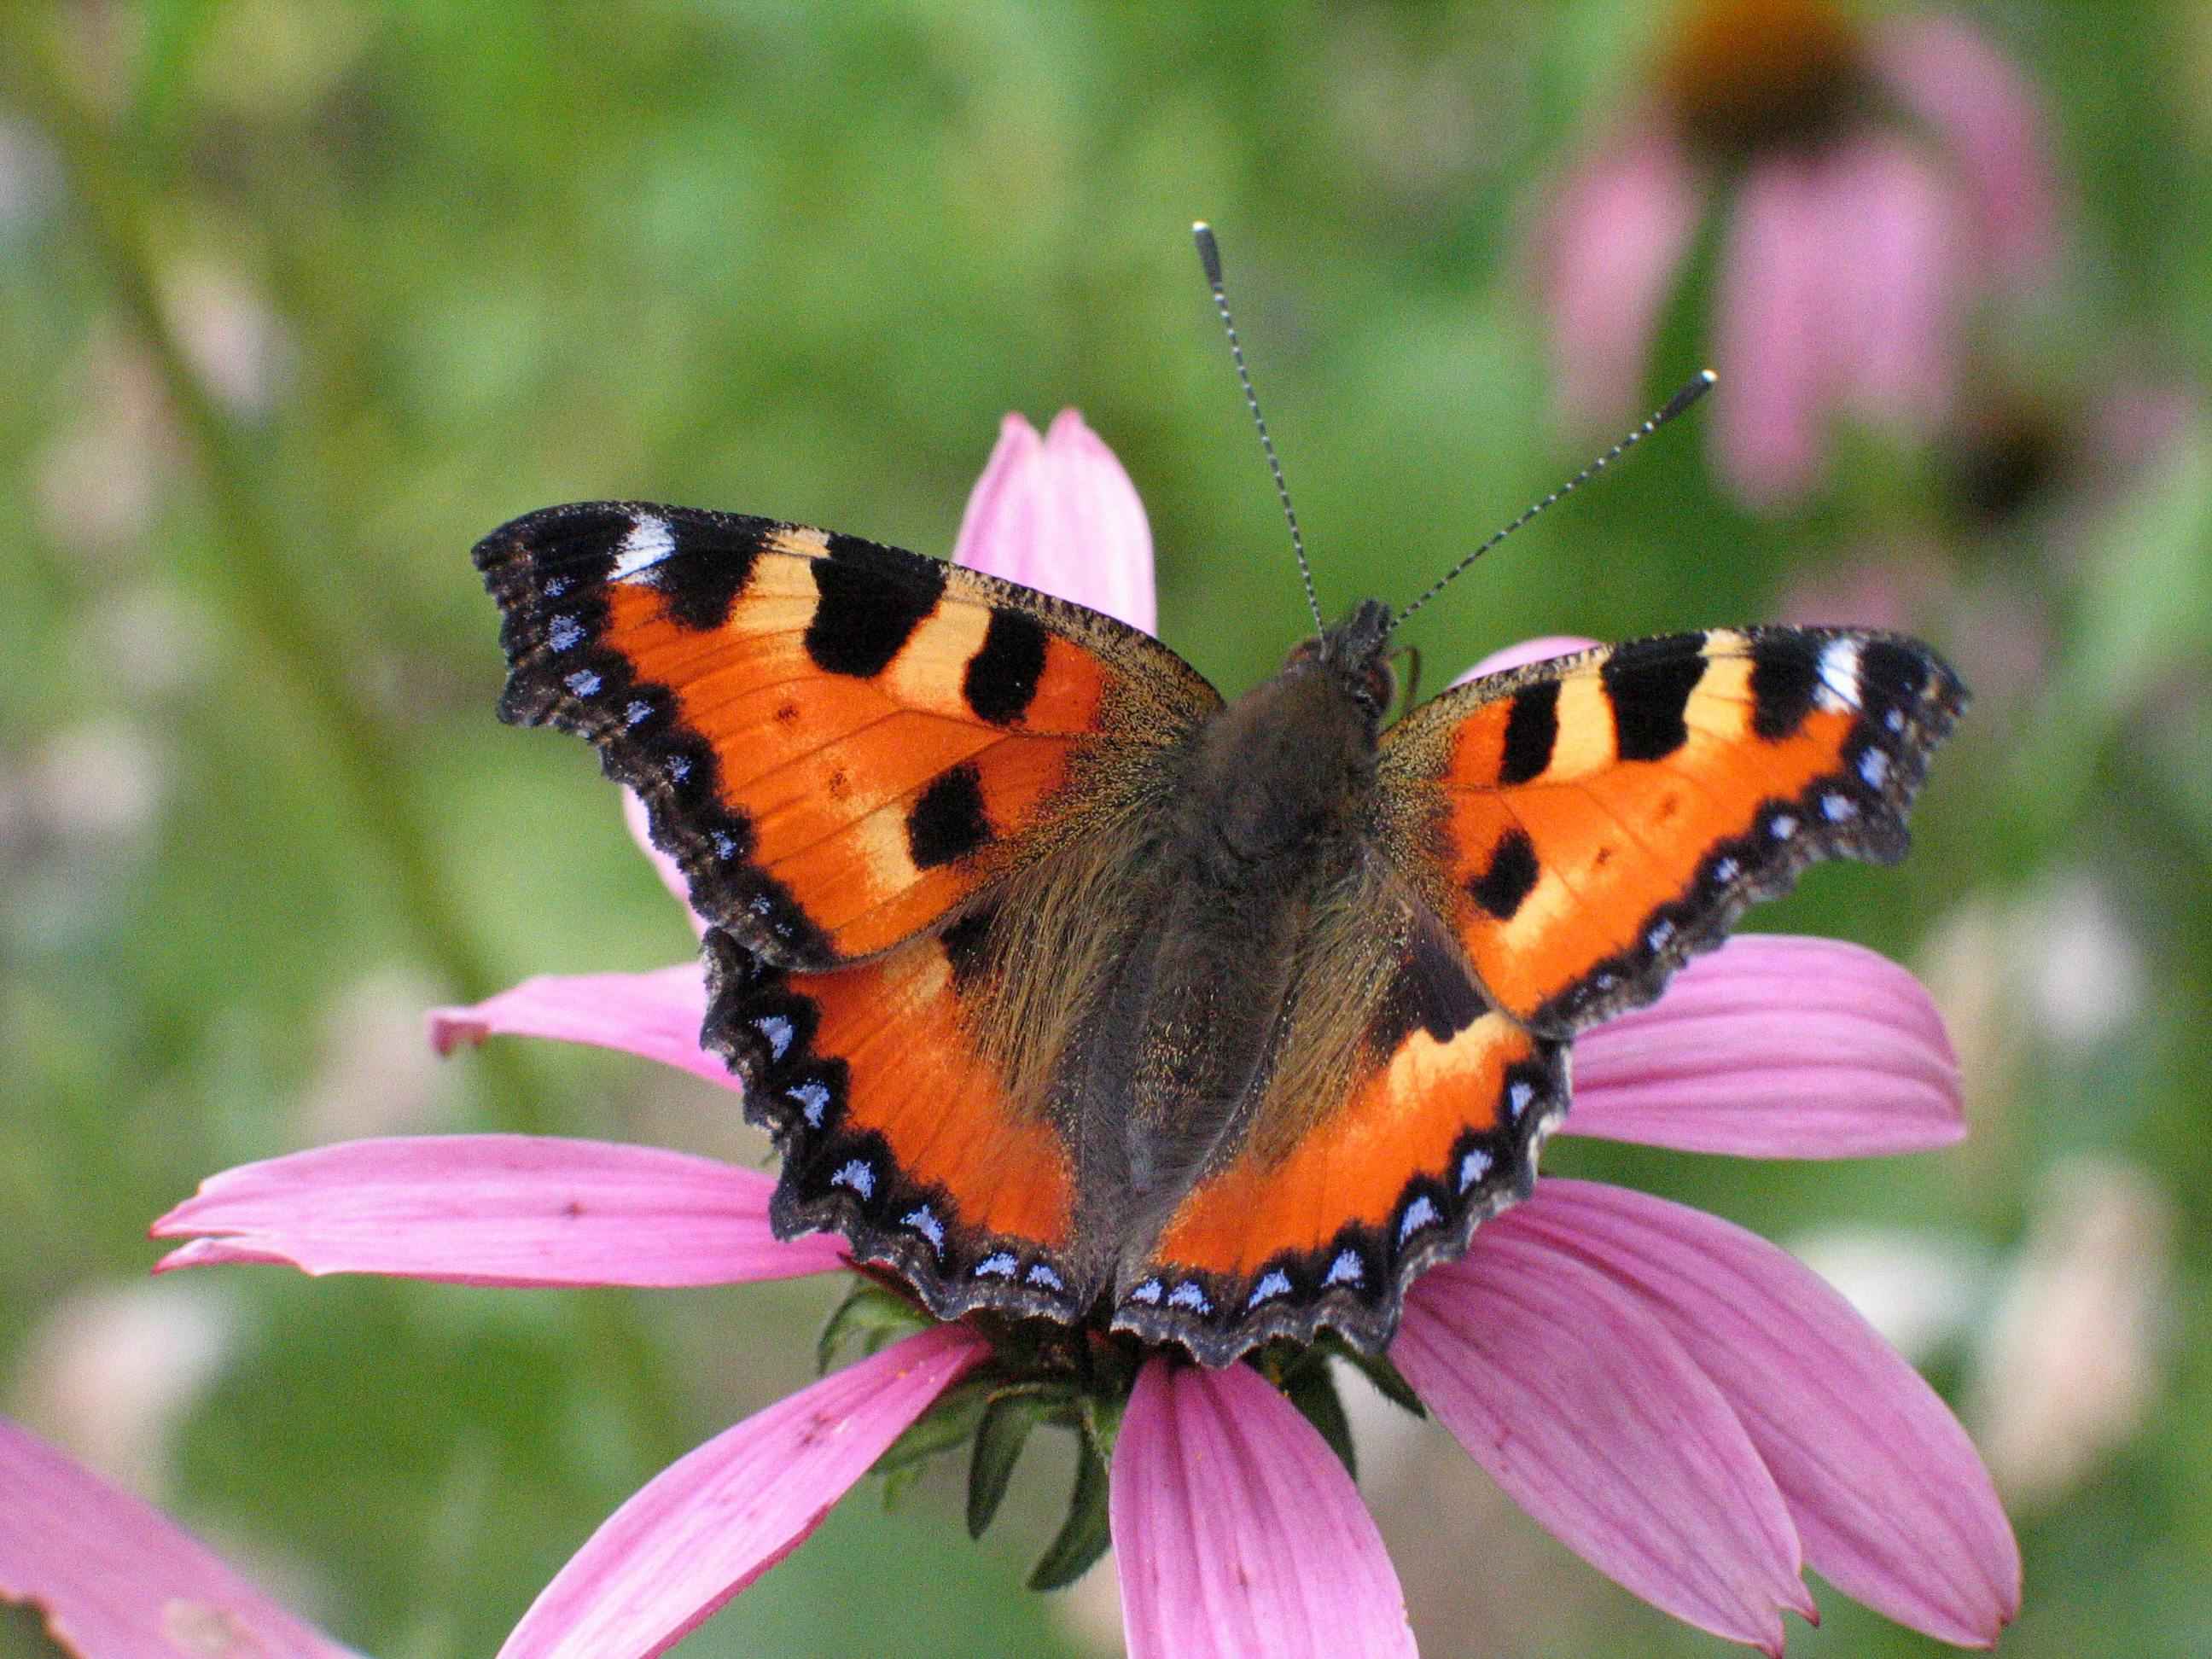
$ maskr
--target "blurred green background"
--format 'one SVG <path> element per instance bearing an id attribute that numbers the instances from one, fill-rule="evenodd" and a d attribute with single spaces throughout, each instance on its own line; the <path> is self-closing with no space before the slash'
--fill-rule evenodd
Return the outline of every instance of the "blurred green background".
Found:
<path id="1" fill-rule="evenodd" d="M 432 1060 L 421 1011 L 537 972 L 659 966 L 690 947 L 582 744 L 495 724 L 496 626 L 466 550 L 509 515 L 572 497 L 635 496 L 770 514 L 944 553 L 1003 412 L 1077 406 L 1127 463 L 1152 516 L 1166 639 L 1227 688 L 1270 670 L 1304 621 L 1284 534 L 1186 239 L 1194 216 L 1215 224 L 1328 609 L 1373 592 L 1401 599 L 1588 455 L 1554 418 L 1533 233 L 1549 180 L 1604 134 L 1664 11 L 1644 3 L 1039 5 L 169 0 L 132 5 L 16 0 L 0 36 L 0 1406 L 173 1510 L 344 1641 L 386 1659 L 485 1654 L 589 1529 L 672 1454 L 805 1379 L 827 1285 L 628 1296 L 458 1290 L 241 1270 L 149 1282 L 145 1224 L 222 1166 L 356 1134 L 524 1127 L 758 1157 L 729 1096 L 638 1064 L 541 1048 Z M 2027 1609 L 2005 1651 L 2065 1659 L 2212 1652 L 2212 679 L 2206 672 L 2212 585 L 2212 7 L 2031 0 L 1967 9 L 2045 100 L 2064 183 L 2065 267 L 2037 305 L 1976 327 L 1966 413 L 1920 445 L 1860 436 L 1802 507 L 1753 517 L 1719 489 L 1693 420 L 1487 562 L 1418 627 L 1434 686 L 1481 653 L 1534 632 L 1622 635 L 1876 605 L 1950 652 L 1983 696 L 1931 782 L 1903 869 L 1826 868 L 1753 924 L 1858 939 L 1911 963 L 1940 993 L 1971 1072 L 1974 1139 L 1930 1158 L 1788 1167 L 1559 1145 L 1547 1165 L 1632 1181 L 1742 1219 L 1832 1271 L 1960 1406 L 2007 1489 L 2028 1556 Z M 682 1651 L 805 1656 L 1118 1652 L 1108 1575 L 1049 1600 L 1021 1590 L 1069 1468 L 1033 1452 L 1007 1520 L 971 1547 L 948 1482 L 885 1509 L 870 1488 Z M 1618 1592 L 1516 1513 L 1448 1440 L 1362 1410 L 1367 1481 L 1429 1655 L 1689 1655 L 1723 1650 Z M 1792 1630 L 1792 1653 L 1873 1656 L 1938 1650 L 1823 1589 L 1824 1628 Z M 1662 396 L 1708 351 L 1704 255 L 1663 321 L 1646 391 Z M 41 1651 L 28 1619 L 5 1617 L 0 1651 Z"/>

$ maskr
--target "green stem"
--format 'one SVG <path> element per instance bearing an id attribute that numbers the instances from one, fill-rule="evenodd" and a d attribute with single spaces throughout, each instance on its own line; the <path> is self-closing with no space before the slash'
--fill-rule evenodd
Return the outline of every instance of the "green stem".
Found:
<path id="1" fill-rule="evenodd" d="M 477 1001 L 498 989 L 498 978 L 458 918 L 462 913 L 403 788 L 405 772 L 393 734 L 358 694 L 346 665 L 360 659 L 310 603 L 285 556 L 276 517 L 258 489 L 250 440 L 194 372 L 160 302 L 144 187 L 105 132 L 68 91 L 30 8 L 0 7 L 0 40 L 15 96 L 40 121 L 58 154 L 76 204 L 82 231 L 123 317 L 148 353 L 198 468 L 229 556 L 209 562 L 212 587 L 236 630 L 259 643 L 282 691 L 308 716 L 322 753 L 367 840 L 380 857 L 398 925 L 462 1000 Z M 540 1132 L 545 1125 L 526 1071 L 511 1050 L 487 1049 L 478 1060 L 495 1121 L 517 1132 Z"/>
<path id="2" fill-rule="evenodd" d="M 250 436 L 209 392 L 190 363 L 160 303 L 147 186 L 106 131 L 70 93 L 34 9 L 0 5 L 0 67 L 19 106 L 40 122 L 56 149 L 78 210 L 82 230 L 122 314 L 151 357 L 178 424 L 190 446 L 230 556 L 210 562 L 211 586 L 238 633 L 260 644 L 279 687 L 307 716 L 346 804 L 382 862 L 398 927 L 462 1000 L 478 1001 L 499 989 L 499 980 L 459 918 L 464 913 L 406 793 L 399 743 L 362 695 L 348 666 L 361 657 L 315 608 L 283 552 L 289 540 L 254 480 L 262 474 Z M 658 1352 L 626 1292 L 614 1288 L 586 1294 L 578 1312 L 585 1347 L 616 1395 L 626 1398 L 648 1454 L 665 1458 L 687 1443 L 687 1425 L 662 1373 Z M 546 1126 L 531 1071 L 515 1050 L 497 1043 L 478 1052 L 477 1063 L 494 1121 L 517 1133 L 542 1133 Z"/>

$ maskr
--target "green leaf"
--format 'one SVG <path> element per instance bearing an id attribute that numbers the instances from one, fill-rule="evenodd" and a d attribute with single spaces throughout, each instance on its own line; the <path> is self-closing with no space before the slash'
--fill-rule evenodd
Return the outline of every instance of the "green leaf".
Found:
<path id="1" fill-rule="evenodd" d="M 1070 1586 L 1086 1573 L 1110 1545 L 1109 1466 L 1087 1413 L 1084 1431 L 1078 1436 L 1079 1460 L 1067 1519 L 1031 1572 L 1027 1583 L 1033 1591 L 1049 1591 Z"/>
<path id="2" fill-rule="evenodd" d="M 970 1537 L 980 1539 L 993 1521 L 1004 1498 L 1014 1468 L 1033 1429 L 1054 1417 L 1054 1407 L 1032 1392 L 1006 1392 L 992 1397 L 983 1408 L 969 1468 L 966 1520 Z"/>

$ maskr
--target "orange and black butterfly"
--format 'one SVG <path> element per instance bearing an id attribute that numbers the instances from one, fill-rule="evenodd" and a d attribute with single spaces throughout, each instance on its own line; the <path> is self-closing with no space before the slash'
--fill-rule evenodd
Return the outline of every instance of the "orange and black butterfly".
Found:
<path id="1" fill-rule="evenodd" d="M 1477 1223 L 1529 1191 L 1539 1145 L 1568 1109 L 1567 1044 L 1578 1030 L 1656 997 L 1672 971 L 1813 860 L 1841 854 L 1893 861 L 1925 759 L 1963 702 L 1956 678 L 1921 644 L 1866 632 L 1771 628 L 1674 635 L 1537 663 L 1450 690 L 1391 724 L 1390 609 L 1366 602 L 1232 704 L 1159 641 L 1103 615 L 982 574 L 862 540 L 753 517 L 598 502 L 536 512 L 491 534 L 475 556 L 505 615 L 506 719 L 579 731 L 647 805 L 654 838 L 681 864 L 707 932 L 711 1000 L 703 1039 L 744 1078 L 747 1114 L 773 1131 L 784 1158 L 772 1218 L 781 1235 L 834 1227 L 947 1318 L 979 1308 L 1131 1332 L 1219 1365 L 1266 1340 L 1334 1330 L 1364 1351 L 1389 1340 L 1410 1279 L 1464 1250 Z"/>

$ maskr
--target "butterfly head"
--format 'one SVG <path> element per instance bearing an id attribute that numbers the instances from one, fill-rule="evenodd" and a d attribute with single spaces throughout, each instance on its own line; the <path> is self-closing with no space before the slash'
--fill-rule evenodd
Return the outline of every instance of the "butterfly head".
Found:
<path id="1" fill-rule="evenodd" d="M 1378 599 L 1362 602 L 1340 621 L 1299 645 L 1291 654 L 1286 668 L 1310 663 L 1331 676 L 1370 719 L 1379 723 L 1395 697 L 1396 676 L 1385 654 L 1394 629 L 1392 606 Z"/>

